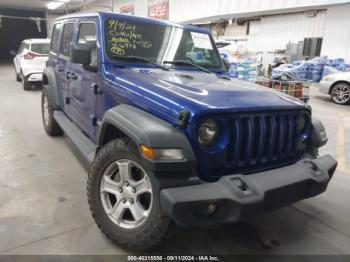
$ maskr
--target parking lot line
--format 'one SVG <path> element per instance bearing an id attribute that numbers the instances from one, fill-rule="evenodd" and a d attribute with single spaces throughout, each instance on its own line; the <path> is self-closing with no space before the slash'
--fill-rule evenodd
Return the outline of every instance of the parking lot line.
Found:
<path id="1" fill-rule="evenodd" d="M 347 167 L 345 151 L 345 129 L 344 125 L 339 125 L 337 131 L 337 143 L 338 167 L 337 169 L 349 175 L 350 175 L 350 168 Z"/>

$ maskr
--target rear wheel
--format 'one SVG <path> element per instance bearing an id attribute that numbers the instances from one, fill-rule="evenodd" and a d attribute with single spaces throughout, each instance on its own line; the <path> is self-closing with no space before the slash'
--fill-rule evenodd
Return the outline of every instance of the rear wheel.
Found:
<path id="1" fill-rule="evenodd" d="M 105 235 L 113 241 L 120 245 L 133 250 L 143 250 L 148 249 L 160 243 L 169 233 L 169 229 L 171 225 L 171 219 L 161 212 L 159 200 L 159 188 L 157 182 L 152 173 L 142 166 L 141 158 L 137 149 L 133 142 L 129 139 L 125 138 L 112 141 L 103 147 L 98 153 L 93 163 L 89 173 L 87 190 L 89 203 L 92 214 L 98 226 Z"/>
<path id="2" fill-rule="evenodd" d="M 22 71 L 21 73 L 21 80 L 23 89 L 27 91 L 28 90 L 30 90 L 31 86 L 30 81 L 29 83 L 23 73 Z"/>
<path id="3" fill-rule="evenodd" d="M 42 112 L 42 119 L 45 131 L 50 136 L 59 136 L 63 134 L 63 133 L 53 116 L 54 109 L 53 101 L 49 94 L 48 90 L 45 87 L 42 92 L 41 106 Z"/>
<path id="4" fill-rule="evenodd" d="M 332 88 L 331 93 L 331 97 L 333 101 L 337 104 L 343 104 L 341 105 L 349 104 L 350 102 L 350 85 L 346 83 L 338 83 Z"/>

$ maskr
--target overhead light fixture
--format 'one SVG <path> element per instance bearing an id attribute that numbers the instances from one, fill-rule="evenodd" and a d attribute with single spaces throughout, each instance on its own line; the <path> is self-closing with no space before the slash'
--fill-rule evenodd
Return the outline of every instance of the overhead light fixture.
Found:
<path id="1" fill-rule="evenodd" d="M 47 9 L 52 10 L 59 8 L 61 6 L 66 3 L 70 1 L 71 0 L 62 0 L 60 1 L 53 1 L 48 3 L 47 5 Z"/>

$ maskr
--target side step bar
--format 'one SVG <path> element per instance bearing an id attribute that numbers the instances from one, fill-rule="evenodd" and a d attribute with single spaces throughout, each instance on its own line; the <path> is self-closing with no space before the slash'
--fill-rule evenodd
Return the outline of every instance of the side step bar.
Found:
<path id="1" fill-rule="evenodd" d="M 65 134 L 70 140 L 78 151 L 80 160 L 82 160 L 84 167 L 87 168 L 89 167 L 93 160 L 96 152 L 96 145 L 87 138 L 75 125 L 63 112 L 59 111 L 54 111 L 53 117 L 61 128 Z"/>

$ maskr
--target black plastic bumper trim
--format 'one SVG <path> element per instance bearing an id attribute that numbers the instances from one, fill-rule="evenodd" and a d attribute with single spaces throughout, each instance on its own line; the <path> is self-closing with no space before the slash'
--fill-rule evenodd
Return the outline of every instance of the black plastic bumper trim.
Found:
<path id="1" fill-rule="evenodd" d="M 162 189 L 160 195 L 161 206 L 164 212 L 175 220 L 179 225 L 190 225 L 217 224 L 241 221 L 249 221 L 254 220 L 259 217 L 264 213 L 268 211 L 292 204 L 303 199 L 317 195 L 325 191 L 329 182 L 333 175 L 337 165 L 337 161 L 328 155 L 315 159 L 304 159 L 294 164 L 280 168 L 254 174 L 246 175 L 234 175 L 222 177 L 219 181 L 211 183 L 173 188 Z M 207 212 L 209 204 L 214 204 L 215 211 Z"/>

